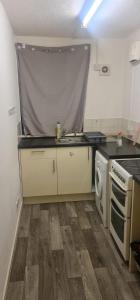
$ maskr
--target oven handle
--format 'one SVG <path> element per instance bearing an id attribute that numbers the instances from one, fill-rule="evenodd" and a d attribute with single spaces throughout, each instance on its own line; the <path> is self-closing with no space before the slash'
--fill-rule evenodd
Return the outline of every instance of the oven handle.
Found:
<path id="1" fill-rule="evenodd" d="M 126 222 L 126 221 L 125 217 L 122 217 L 117 211 L 114 207 L 113 205 L 113 201 L 111 201 L 112 206 L 111 204 L 111 206 L 112 208 L 119 217 L 125 222 Z"/>
<path id="2" fill-rule="evenodd" d="M 126 195 L 127 191 L 120 187 L 118 187 L 118 183 L 116 183 L 114 178 L 111 172 L 109 173 L 112 181 L 116 189 L 124 195 Z"/>

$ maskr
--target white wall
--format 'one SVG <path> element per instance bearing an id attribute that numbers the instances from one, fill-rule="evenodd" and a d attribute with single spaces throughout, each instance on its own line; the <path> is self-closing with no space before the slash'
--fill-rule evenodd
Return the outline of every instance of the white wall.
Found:
<path id="1" fill-rule="evenodd" d="M 3 298 L 5 291 L 11 257 L 12 250 L 14 241 L 18 218 L 20 209 L 20 204 L 18 208 L 16 206 L 16 202 L 20 192 L 19 177 L 18 157 L 17 144 L 18 143 L 17 136 L 17 114 L 15 113 L 10 116 L 8 112 L 12 107 L 18 108 L 19 99 L 18 90 L 17 73 L 16 58 L 11 28 L 4 10 L 2 5 L 0 2 L 0 299 L 4 299 Z"/>
<path id="2" fill-rule="evenodd" d="M 111 68 L 111 75 L 107 77 L 103 76 L 99 76 L 99 73 L 94 71 L 94 64 L 96 63 L 95 54 L 95 41 L 91 40 L 82 40 L 74 39 L 56 38 L 34 37 L 24 36 L 26 37 L 17 37 L 16 40 L 18 42 L 26 43 L 34 45 L 55 46 L 65 45 L 78 43 L 82 43 L 88 42 L 92 44 L 91 62 L 90 65 L 88 84 L 87 91 L 86 107 L 85 114 L 85 119 L 115 118 L 119 118 L 122 117 L 123 106 L 124 88 L 124 64 L 125 60 L 124 55 L 124 41 L 119 39 L 115 40 L 111 39 L 101 39 L 97 41 L 98 46 L 97 49 L 98 63 L 105 63 L 110 64 Z"/>
<path id="3" fill-rule="evenodd" d="M 126 77 L 125 75 L 126 89 L 125 98 L 124 102 L 123 115 L 125 118 L 133 121 L 140 122 L 140 62 L 136 63 L 137 64 L 132 64 L 128 62 L 128 58 L 129 52 L 130 47 L 133 41 L 139 40 L 140 42 L 140 29 L 139 29 L 129 36 L 126 40 Z"/>
<path id="4" fill-rule="evenodd" d="M 111 72 L 110 76 L 100 76 L 98 72 L 93 71 L 93 63 L 92 61 L 87 94 L 86 118 L 92 119 L 92 118 L 96 119 L 113 118 L 118 118 L 122 117 L 123 104 L 124 88 L 124 75 L 125 67 L 124 63 L 125 61 L 124 56 L 125 58 L 124 47 L 124 41 L 117 39 L 118 40 L 110 39 L 101 39 L 97 41 L 97 62 L 100 64 L 110 64 Z"/>

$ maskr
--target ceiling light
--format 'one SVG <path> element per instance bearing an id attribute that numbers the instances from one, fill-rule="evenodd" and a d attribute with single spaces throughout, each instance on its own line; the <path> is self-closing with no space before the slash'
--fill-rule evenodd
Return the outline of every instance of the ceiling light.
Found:
<path id="1" fill-rule="evenodd" d="M 104 0 L 95 0 L 88 12 L 84 18 L 82 23 L 82 27 L 85 27 L 86 28 L 89 22 L 93 16 L 96 12 L 98 8 L 101 4 L 103 1 Z"/>

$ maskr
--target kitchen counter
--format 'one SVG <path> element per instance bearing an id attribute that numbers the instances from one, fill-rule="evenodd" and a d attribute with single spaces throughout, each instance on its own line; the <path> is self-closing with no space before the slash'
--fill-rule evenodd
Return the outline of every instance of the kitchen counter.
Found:
<path id="1" fill-rule="evenodd" d="M 108 159 L 115 159 L 132 158 L 140 158 L 140 147 L 139 145 L 133 146 L 133 142 L 125 138 L 123 138 L 123 142 L 122 146 L 119 147 L 116 142 L 106 142 L 106 143 L 102 145 L 98 145 L 98 149 L 102 154 L 104 156 Z"/>
<path id="2" fill-rule="evenodd" d="M 139 184 L 140 184 L 140 174 L 136 174 L 138 175 L 134 175 L 133 177 L 135 181 Z"/>
<path id="3" fill-rule="evenodd" d="M 140 158 L 140 147 L 139 145 L 133 146 L 133 142 L 125 138 L 123 138 L 123 142 L 122 146 L 118 147 L 116 142 L 107 142 L 103 144 L 98 144 L 87 141 L 86 140 L 81 142 L 71 143 L 59 143 L 57 142 L 55 137 L 31 137 L 29 138 L 23 138 L 20 140 L 18 148 L 20 149 L 41 148 L 65 147 L 88 146 L 91 146 L 99 150 L 102 154 L 104 156 L 108 159 L 113 159 L 134 158 Z"/>
<path id="4" fill-rule="evenodd" d="M 91 143 L 85 140 L 85 141 L 78 142 L 74 143 L 58 143 L 54 137 L 36 137 L 32 138 L 33 137 L 29 138 L 23 138 L 20 140 L 18 148 L 21 149 L 39 148 L 45 148 L 62 147 L 68 147 L 85 146 L 89 146 L 96 147 L 96 144 Z"/>

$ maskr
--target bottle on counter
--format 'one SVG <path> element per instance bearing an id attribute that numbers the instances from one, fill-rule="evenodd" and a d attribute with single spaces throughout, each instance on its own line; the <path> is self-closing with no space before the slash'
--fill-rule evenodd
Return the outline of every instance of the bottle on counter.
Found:
<path id="1" fill-rule="evenodd" d="M 60 122 L 57 122 L 56 131 L 56 137 L 58 141 L 61 137 L 61 126 Z"/>
<path id="2" fill-rule="evenodd" d="M 118 147 L 121 147 L 122 145 L 122 132 L 119 132 L 117 138 L 117 143 Z"/>

